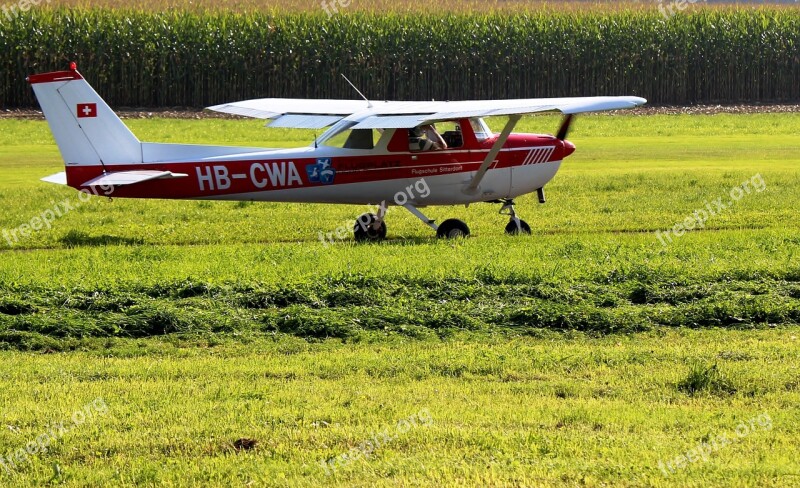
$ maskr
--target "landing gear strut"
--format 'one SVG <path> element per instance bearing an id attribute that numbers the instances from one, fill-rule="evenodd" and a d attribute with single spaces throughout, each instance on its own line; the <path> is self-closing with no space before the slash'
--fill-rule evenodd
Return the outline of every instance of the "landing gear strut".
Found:
<path id="1" fill-rule="evenodd" d="M 531 228 L 526 222 L 518 217 L 515 211 L 513 198 L 500 201 L 503 205 L 499 213 L 502 215 L 508 215 L 510 218 L 510 222 L 506 225 L 505 232 L 510 235 L 531 234 Z"/>
<path id="2" fill-rule="evenodd" d="M 424 223 L 436 231 L 438 238 L 444 238 L 451 239 L 461 237 L 468 237 L 470 233 L 469 228 L 465 222 L 457 219 L 449 219 L 436 226 L 434 219 L 432 220 L 427 217 L 417 208 L 409 204 L 403 206 L 410 212 L 417 217 Z"/>

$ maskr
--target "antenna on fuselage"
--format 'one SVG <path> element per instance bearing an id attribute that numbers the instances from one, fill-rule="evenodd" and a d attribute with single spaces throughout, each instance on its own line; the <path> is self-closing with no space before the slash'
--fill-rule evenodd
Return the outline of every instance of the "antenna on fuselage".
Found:
<path id="1" fill-rule="evenodd" d="M 348 82 L 348 83 L 368 104 L 368 108 L 373 108 L 373 106 L 369 99 L 343 74 L 340 75 Z"/>

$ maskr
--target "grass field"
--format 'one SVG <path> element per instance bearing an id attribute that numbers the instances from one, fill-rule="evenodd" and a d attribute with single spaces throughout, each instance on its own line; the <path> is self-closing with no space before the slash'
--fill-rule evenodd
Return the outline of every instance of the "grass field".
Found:
<path id="1" fill-rule="evenodd" d="M 13 243 L 0 237 L 0 454 L 12 468 L 0 470 L 0 485 L 289 486 L 462 485 L 789 486 L 798 484 L 798 322 L 800 318 L 800 227 L 794 210 L 800 206 L 800 119 L 791 114 L 697 116 L 588 116 L 580 118 L 570 138 L 579 148 L 547 189 L 549 202 L 540 207 L 531 196 L 518 200 L 518 209 L 535 230 L 529 238 L 503 236 L 504 219 L 493 205 L 427 209 L 433 218 L 457 217 L 469 222 L 474 237 L 460 242 L 439 242 L 412 215 L 390 211 L 388 242 L 356 246 L 350 239 L 324 246 L 317 236 L 350 223 L 364 208 L 281 204 L 92 200 L 54 221 L 53 226 Z M 62 167 L 44 121 L 1 120 L 0 125 L 0 231 L 15 229 L 63 201 L 79 202 L 74 191 L 37 181 Z M 126 121 L 141 140 L 275 146 L 306 144 L 313 134 L 263 129 L 259 121 L 150 119 Z M 730 206 L 664 247 L 656 236 L 721 197 Z M 553 132 L 559 120 L 534 116 L 519 130 Z M 39 437 L 48 451 L 17 459 L 14 453 Z M 748 181 L 754 190 L 733 202 L 731 190 Z M 50 428 L 64 420 L 67 433 Z"/>
<path id="2" fill-rule="evenodd" d="M 147 10 L 158 10 L 166 8 L 176 8 L 184 10 L 216 10 L 305 12 L 322 11 L 325 4 L 331 11 L 346 12 L 383 12 L 432 11 L 434 7 L 429 4 L 407 0 L 325 0 L 284 0 L 223 0 L 216 2 L 208 0 L 199 0 L 188 2 L 177 0 L 160 0 L 156 2 L 147 2 L 140 0 L 125 2 L 118 0 L 61 0 L 57 4 L 77 7 L 132 8 Z M 627 0 L 616 2 L 609 2 L 598 0 L 560 0 L 556 1 L 538 0 L 466 0 L 459 1 L 449 0 L 435 4 L 435 10 L 462 12 L 466 10 L 482 12 L 551 9 L 594 9 L 608 11 L 616 10 L 652 8 L 653 6 L 641 1 Z"/>
<path id="3" fill-rule="evenodd" d="M 429 12 L 434 11 L 461 12 L 465 11 L 478 12 L 500 11 L 514 12 L 540 10 L 593 10 L 608 11 L 657 9 L 658 2 L 643 0 L 622 0 L 612 2 L 601 0 L 448 0 L 439 2 L 434 5 L 408 0 L 324 0 L 287 0 L 197 0 L 190 2 L 178 0 L 159 0 L 155 2 L 146 2 L 142 0 L 133 0 L 124 2 L 120 0 L 59 0 L 58 5 L 82 7 L 129 8 L 149 10 L 159 10 L 169 8 L 178 8 L 184 10 L 229 10 L 248 11 L 261 10 L 306 12 L 324 9 L 323 5 L 334 6 L 338 12 L 401 12 L 416 11 Z M 695 4 L 687 2 L 687 7 L 696 8 L 732 8 L 732 2 L 713 0 Z M 738 8 L 755 8 L 764 7 L 763 2 L 753 1 L 739 1 Z M 792 3 L 784 2 L 766 2 L 771 7 L 793 8 Z"/>

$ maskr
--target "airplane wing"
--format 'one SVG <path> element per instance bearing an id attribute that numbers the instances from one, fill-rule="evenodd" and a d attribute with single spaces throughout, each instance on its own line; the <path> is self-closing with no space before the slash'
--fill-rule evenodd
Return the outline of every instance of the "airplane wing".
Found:
<path id="1" fill-rule="evenodd" d="M 615 97 L 584 97 L 440 102 L 367 102 L 363 100 L 258 99 L 213 106 L 208 109 L 220 112 L 273 120 L 269 127 L 306 128 L 324 128 L 346 118 L 359 123 L 353 128 L 411 128 L 422 124 L 461 118 L 512 115 L 523 115 L 546 112 L 560 112 L 568 115 L 587 112 L 633 108 L 646 103 L 646 99 L 630 96 Z"/>
<path id="2" fill-rule="evenodd" d="M 303 99 L 255 99 L 212 106 L 206 109 L 218 112 L 255 118 L 272 120 L 268 125 L 272 127 L 319 129 L 329 126 L 350 115 L 369 109 L 369 103 L 363 100 L 325 100 Z"/>
<path id="3" fill-rule="evenodd" d="M 559 112 L 568 116 L 588 112 L 633 108 L 646 103 L 645 99 L 632 96 L 613 97 L 586 97 L 440 102 L 398 102 L 394 101 L 370 102 L 363 100 L 327 100 L 259 99 L 214 106 L 208 109 L 222 112 L 261 118 L 271 119 L 270 127 L 320 129 L 343 120 L 355 122 L 351 129 L 405 129 L 431 123 L 475 117 L 508 116 L 509 120 L 498 137 L 465 191 L 469 193 L 478 191 L 478 186 L 521 117 L 529 114 L 549 112 Z"/>
<path id="4" fill-rule="evenodd" d="M 366 117 L 359 117 L 359 123 L 352 128 L 410 128 L 425 124 L 462 118 L 522 115 L 547 112 L 559 112 L 568 115 L 589 112 L 633 108 L 647 102 L 644 98 L 626 96 L 624 97 L 591 97 L 476 101 L 440 102 L 398 102 L 403 105 L 382 107 L 381 104 L 376 105 L 374 114 Z"/>

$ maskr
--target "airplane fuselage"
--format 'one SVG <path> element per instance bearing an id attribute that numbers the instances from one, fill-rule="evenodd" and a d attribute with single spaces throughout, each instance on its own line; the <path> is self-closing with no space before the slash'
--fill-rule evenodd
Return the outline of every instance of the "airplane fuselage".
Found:
<path id="1" fill-rule="evenodd" d="M 471 131 L 464 130 L 462 147 L 411 153 L 407 146 L 405 130 L 390 131 L 373 149 L 352 149 L 322 145 L 291 149 L 266 150 L 201 146 L 145 144 L 145 153 L 152 152 L 154 161 L 133 164 L 67 165 L 67 184 L 81 190 L 89 190 L 81 185 L 100 176 L 106 171 L 158 170 L 187 175 L 183 178 L 150 181 L 136 185 L 116 187 L 111 191 L 114 197 L 133 198 L 235 200 L 315 203 L 374 204 L 385 202 L 389 204 L 436 205 L 461 204 L 500 199 L 510 199 L 540 189 L 554 177 L 563 159 L 575 150 L 572 144 L 549 135 L 511 134 L 476 191 L 465 191 L 497 138 L 497 134 L 479 142 Z M 396 202 L 394 196 L 421 179 L 430 189 L 427 195 L 413 195 L 406 201 Z M 186 154 L 188 148 L 198 156 L 184 161 L 157 161 L 169 157 L 171 152 Z"/>

